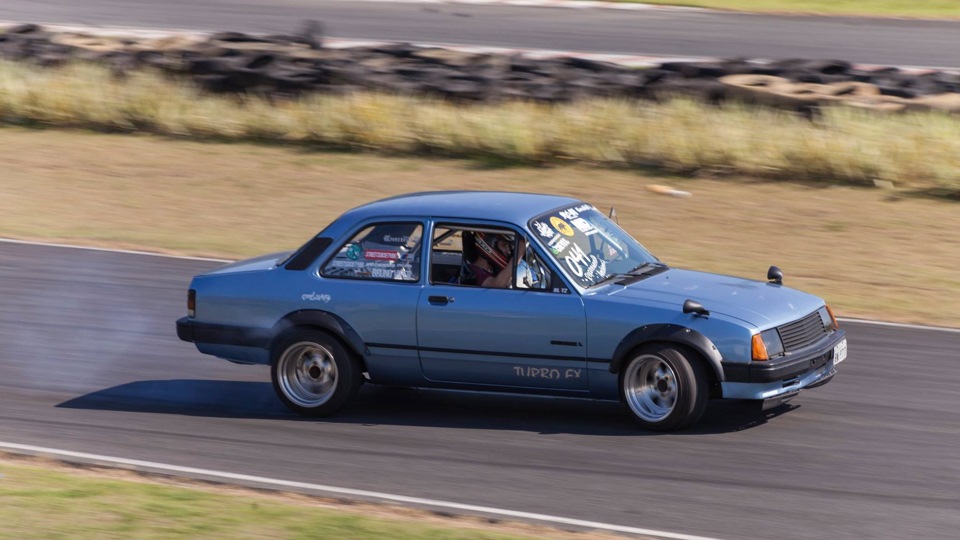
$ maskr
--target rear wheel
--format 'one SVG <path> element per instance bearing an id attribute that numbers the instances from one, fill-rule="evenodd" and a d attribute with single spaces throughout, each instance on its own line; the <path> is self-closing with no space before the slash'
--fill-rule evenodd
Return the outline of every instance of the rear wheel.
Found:
<path id="1" fill-rule="evenodd" d="M 701 364 L 692 354 L 682 349 L 668 346 L 644 346 L 635 351 L 621 374 L 621 392 L 622 398 L 637 422 L 647 429 L 659 431 L 672 431 L 681 429 L 698 421 L 706 409 L 709 390 L 707 377 Z"/>
<path id="2" fill-rule="evenodd" d="M 311 416 L 325 416 L 336 412 L 356 393 L 362 381 L 361 371 L 357 361 L 338 340 L 323 332 L 311 330 L 295 330 L 279 340 L 272 353 L 271 376 L 274 388 L 280 398 L 288 408 L 302 415 Z"/>

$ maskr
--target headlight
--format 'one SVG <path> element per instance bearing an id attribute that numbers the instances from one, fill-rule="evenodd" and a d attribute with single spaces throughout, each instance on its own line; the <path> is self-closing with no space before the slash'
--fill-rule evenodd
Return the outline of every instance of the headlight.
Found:
<path id="1" fill-rule="evenodd" d="M 196 291 L 191 288 L 188 292 L 187 307 L 187 311 L 188 317 L 194 318 L 196 314 L 195 307 L 196 309 Z"/>
<path id="2" fill-rule="evenodd" d="M 827 304 L 818 311 L 820 316 L 823 323 L 824 328 L 828 328 L 832 330 L 840 329 L 838 323 L 831 309 Z"/>
<path id="3" fill-rule="evenodd" d="M 778 332 L 775 328 L 760 333 L 753 336 L 752 341 L 752 359 L 755 361 L 764 361 L 781 356 L 784 352 L 783 345 Z"/>

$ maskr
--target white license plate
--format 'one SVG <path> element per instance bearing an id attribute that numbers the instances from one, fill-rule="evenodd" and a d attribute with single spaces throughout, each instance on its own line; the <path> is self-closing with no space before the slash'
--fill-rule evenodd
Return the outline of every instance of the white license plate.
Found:
<path id="1" fill-rule="evenodd" d="M 847 340 L 845 339 L 834 347 L 833 355 L 834 361 L 834 366 L 835 366 L 844 360 L 847 356 Z"/>

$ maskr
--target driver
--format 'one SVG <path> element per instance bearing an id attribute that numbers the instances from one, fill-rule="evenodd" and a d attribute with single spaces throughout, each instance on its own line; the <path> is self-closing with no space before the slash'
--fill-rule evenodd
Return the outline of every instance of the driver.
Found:
<path id="1" fill-rule="evenodd" d="M 514 254 L 514 242 L 511 236 L 500 234 L 475 232 L 474 239 L 477 255 L 476 260 L 468 264 L 468 268 L 473 273 L 475 285 L 493 288 L 508 288 L 511 283 Z"/>

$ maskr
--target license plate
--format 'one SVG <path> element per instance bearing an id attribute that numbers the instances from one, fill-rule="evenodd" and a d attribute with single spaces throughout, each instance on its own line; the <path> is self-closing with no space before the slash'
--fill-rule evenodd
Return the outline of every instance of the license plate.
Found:
<path id="1" fill-rule="evenodd" d="M 847 343 L 846 338 L 834 347 L 833 355 L 834 361 L 834 366 L 835 366 L 844 360 L 847 356 Z"/>

